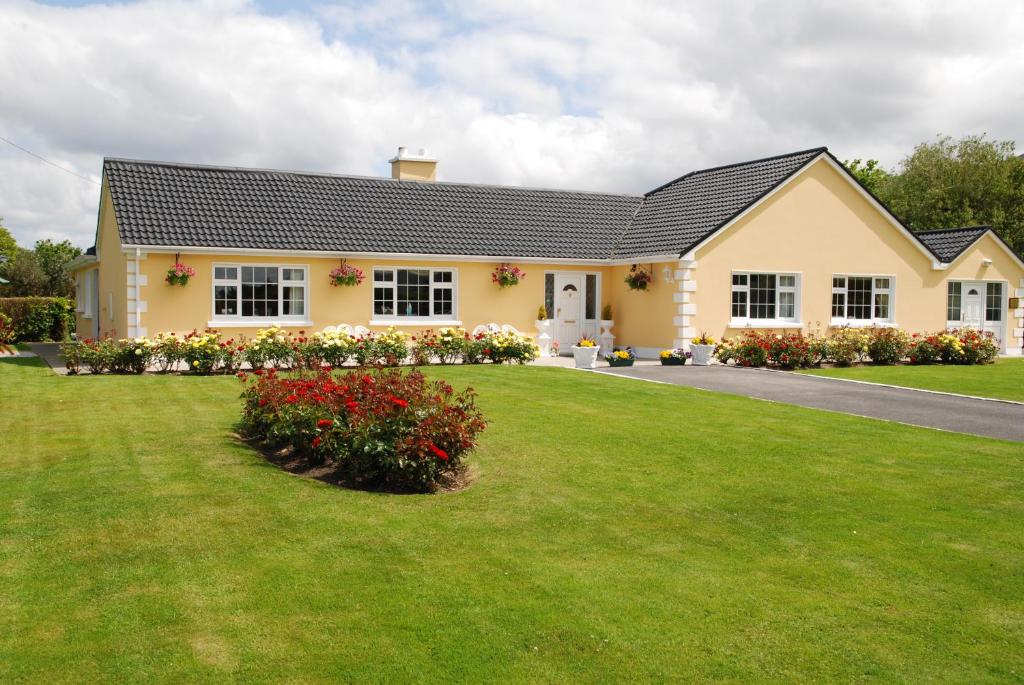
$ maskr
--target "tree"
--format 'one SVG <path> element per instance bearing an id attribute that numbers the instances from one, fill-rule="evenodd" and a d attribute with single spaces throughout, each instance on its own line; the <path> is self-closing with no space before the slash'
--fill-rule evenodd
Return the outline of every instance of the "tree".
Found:
<path id="1" fill-rule="evenodd" d="M 9 230 L 2 225 L 2 218 L 0 218 L 0 275 L 2 275 L 4 268 L 4 263 L 8 262 L 13 259 L 18 252 L 19 248 L 15 240 Z"/>
<path id="2" fill-rule="evenodd" d="M 955 140 L 947 136 L 939 137 L 934 143 L 921 143 L 901 162 L 899 170 L 878 184 L 877 194 L 911 229 L 918 230 L 976 225 L 990 225 L 1012 248 L 1024 254 L 1024 159 L 1015 155 L 1013 141 L 989 141 L 982 134 Z"/>
<path id="3" fill-rule="evenodd" d="M 891 178 L 892 174 L 880 166 L 878 160 L 870 159 L 865 162 L 858 158 L 858 159 L 844 161 L 844 165 L 855 177 L 864 186 L 871 192 L 877 196 L 882 190 L 883 185 Z"/>
<path id="4" fill-rule="evenodd" d="M 13 258 L 6 263 L 4 269 L 5 277 L 10 283 L 4 286 L 4 291 L 6 295 L 14 297 L 44 295 L 48 293 L 49 280 L 46 273 L 41 266 L 35 252 L 19 247 Z"/>
<path id="5" fill-rule="evenodd" d="M 36 241 L 34 252 L 39 265 L 45 274 L 47 279 L 46 294 L 53 296 L 67 297 L 71 294 L 74 284 L 68 269 L 70 262 L 82 254 L 81 250 L 73 245 L 67 240 L 56 243 L 49 239 Z"/>

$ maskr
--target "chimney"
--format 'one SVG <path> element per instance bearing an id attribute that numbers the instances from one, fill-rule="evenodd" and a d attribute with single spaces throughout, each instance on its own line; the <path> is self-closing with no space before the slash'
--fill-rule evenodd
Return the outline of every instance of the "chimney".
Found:
<path id="1" fill-rule="evenodd" d="M 436 180 L 436 174 L 437 160 L 429 157 L 427 149 L 422 148 L 414 152 L 403 146 L 398 148 L 398 154 L 390 160 L 392 179 L 426 182 L 432 182 Z"/>

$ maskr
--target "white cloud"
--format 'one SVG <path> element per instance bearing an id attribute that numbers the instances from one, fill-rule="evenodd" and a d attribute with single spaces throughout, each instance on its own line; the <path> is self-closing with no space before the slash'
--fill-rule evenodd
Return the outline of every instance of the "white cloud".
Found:
<path id="1" fill-rule="evenodd" d="M 986 131 L 995 138 L 1020 138 L 1024 120 L 1024 6 L 1014 2 L 942 4 L 916 0 L 894 3 L 743 2 L 703 3 L 540 2 L 467 2 L 427 8 L 410 0 L 323 6 L 271 16 L 242 1 L 164 2 L 60 8 L 0 0 L 0 133 L 84 175 L 97 177 L 105 155 L 386 175 L 386 160 L 398 145 L 427 146 L 441 158 L 444 179 L 639 192 L 695 168 L 828 143 L 839 157 L 877 157 L 892 166 L 917 143 L 943 131 L 956 135 Z M 23 242 L 67 235 L 83 246 L 91 242 L 96 213 L 97 188 L 9 148 L 0 147 L 0 214 Z"/>

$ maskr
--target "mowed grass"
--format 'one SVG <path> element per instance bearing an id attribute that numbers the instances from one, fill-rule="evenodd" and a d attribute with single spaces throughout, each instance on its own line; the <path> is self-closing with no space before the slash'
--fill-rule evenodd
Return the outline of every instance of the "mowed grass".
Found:
<path id="1" fill-rule="evenodd" d="M 804 370 L 809 374 L 902 386 L 984 397 L 1024 402 L 1024 358 L 1002 358 L 989 365 L 968 366 L 946 365 L 914 366 L 905 365 L 893 366 L 882 366 L 864 365 L 853 367 Z"/>
<path id="2" fill-rule="evenodd" d="M 1024 670 L 1024 450 L 1021 445 L 873 421 L 687 389 L 552 368 L 479 367 L 431 369 L 430 374 L 476 387 L 490 424 L 472 461 L 477 481 L 463 492 L 429 496 L 392 496 L 339 489 L 279 472 L 232 436 L 239 405 L 236 379 L 163 376 L 58 378 L 32 360 L 0 361 L 0 682 L 34 682 L 645 681 L 653 680 L 991 682 L 1021 680 Z"/>

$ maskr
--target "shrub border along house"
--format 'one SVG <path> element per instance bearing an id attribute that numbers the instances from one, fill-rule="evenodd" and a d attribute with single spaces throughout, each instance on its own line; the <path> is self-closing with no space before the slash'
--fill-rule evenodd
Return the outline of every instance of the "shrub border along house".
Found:
<path id="1" fill-rule="evenodd" d="M 799 332 L 748 331 L 739 336 L 723 340 L 715 349 L 715 356 L 721 363 L 747 367 L 773 366 L 785 369 L 809 368 L 826 362 L 846 367 L 867 360 L 877 365 L 942 363 L 953 364 L 984 364 L 993 362 L 1000 351 L 992 333 L 967 328 L 928 334 L 908 334 L 900 329 L 886 328 L 854 329 L 842 327 L 825 336 L 812 335 L 806 336 Z"/>
<path id="2" fill-rule="evenodd" d="M 278 326 L 259 330 L 253 339 L 224 339 L 219 331 L 192 332 L 184 336 L 162 333 L 153 338 L 102 339 L 64 342 L 61 346 L 61 354 L 70 375 L 87 369 L 92 373 L 142 373 L 150 367 L 163 372 L 178 370 L 201 375 L 236 372 L 245 365 L 252 369 L 270 368 L 283 369 L 319 368 L 323 366 L 337 367 L 350 363 L 360 366 L 396 366 L 409 362 L 415 365 L 462 363 L 466 364 L 495 363 L 524 364 L 537 358 L 539 350 L 530 338 L 511 332 L 480 333 L 473 336 L 460 328 L 444 328 L 411 336 L 394 329 L 355 337 L 342 332 L 320 332 L 308 335 L 301 331 L 294 335 Z"/>

